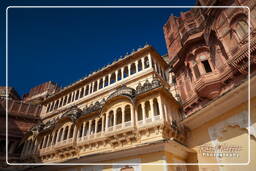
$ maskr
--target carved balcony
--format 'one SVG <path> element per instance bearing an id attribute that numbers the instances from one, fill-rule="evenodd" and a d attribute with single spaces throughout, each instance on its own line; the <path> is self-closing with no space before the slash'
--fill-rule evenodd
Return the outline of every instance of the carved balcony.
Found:
<path id="1" fill-rule="evenodd" d="M 219 95 L 221 88 L 221 84 L 222 84 L 220 80 L 219 79 L 219 74 L 216 72 L 211 72 L 213 73 L 206 74 L 201 76 L 195 83 L 194 87 L 199 96 L 202 97 L 210 99 L 212 99 Z"/>

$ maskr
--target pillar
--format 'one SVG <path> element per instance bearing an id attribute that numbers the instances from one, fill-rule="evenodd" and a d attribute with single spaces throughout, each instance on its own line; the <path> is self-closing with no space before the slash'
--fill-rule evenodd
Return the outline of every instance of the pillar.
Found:
<path id="1" fill-rule="evenodd" d="M 81 137 L 85 136 L 84 135 L 86 122 L 83 122 L 82 132 L 82 136 Z"/>
<path id="2" fill-rule="evenodd" d="M 98 124 L 98 119 L 99 118 L 95 119 L 95 129 L 94 134 L 98 133 L 97 132 Z"/>
<path id="3" fill-rule="evenodd" d="M 77 133 L 78 132 L 77 129 L 77 125 L 75 125 L 74 128 L 73 132 L 74 130 L 73 134 L 73 138 L 72 136 L 73 139 L 73 142 L 76 141 Z"/>
<path id="4" fill-rule="evenodd" d="M 164 113 L 163 112 L 163 108 L 162 101 L 160 96 L 157 97 L 159 107 L 160 117 L 162 119 L 165 121 Z"/>
<path id="5" fill-rule="evenodd" d="M 154 119 L 154 110 L 153 103 L 153 99 L 151 99 L 149 100 L 150 104 L 151 111 L 152 117 L 151 115 L 153 121 Z"/>
<path id="6" fill-rule="evenodd" d="M 132 105 L 130 109 L 131 109 L 131 125 L 134 126 L 135 121 L 134 120 L 135 116 L 133 115 L 135 114 L 134 111 L 134 106 Z"/>
<path id="7" fill-rule="evenodd" d="M 105 85 L 105 75 L 103 78 L 103 86 L 102 86 L 104 89 Z"/>
<path id="8" fill-rule="evenodd" d="M 90 120 L 89 123 L 89 135 L 91 135 L 91 126 L 92 120 Z"/>
<path id="9" fill-rule="evenodd" d="M 124 76 L 124 67 L 122 67 L 121 70 L 121 80 L 123 80 Z"/>
<path id="10" fill-rule="evenodd" d="M 149 64 L 149 68 L 153 67 L 152 66 L 152 58 L 150 52 L 148 55 Z"/>
<path id="11" fill-rule="evenodd" d="M 116 79 L 116 83 L 118 80 L 118 70 L 116 70 L 115 73 Z"/>
<path id="12" fill-rule="evenodd" d="M 145 69 L 144 62 L 144 58 L 141 58 L 142 66 L 142 70 Z"/>
<path id="13" fill-rule="evenodd" d="M 108 127 L 109 117 L 109 113 L 106 113 L 106 118 L 105 131 L 107 131 Z"/>
<path id="14" fill-rule="evenodd" d="M 61 141 L 63 141 L 64 140 L 65 128 L 64 126 L 63 129 L 61 137 Z"/>
<path id="15" fill-rule="evenodd" d="M 122 127 L 124 127 L 125 123 L 125 107 L 122 107 L 121 112 L 122 110 Z"/>
<path id="16" fill-rule="evenodd" d="M 131 64 L 129 64 L 128 67 L 128 76 L 132 75 L 131 74 Z"/>
<path id="17" fill-rule="evenodd" d="M 58 141 L 59 137 L 60 129 L 57 131 L 57 135 L 55 143 L 55 145 Z"/>
<path id="18" fill-rule="evenodd" d="M 142 109 L 143 123 L 145 123 L 145 117 L 146 119 L 145 112 L 145 102 L 142 102 L 141 105 Z"/>
<path id="19" fill-rule="evenodd" d="M 113 124 L 115 130 L 116 120 L 116 110 L 114 110 L 114 123 Z"/>
<path id="20" fill-rule="evenodd" d="M 68 128 L 68 132 L 67 139 L 71 138 L 70 137 L 71 124 L 70 126 L 69 124 Z"/>
<path id="21" fill-rule="evenodd" d="M 112 74 L 108 74 L 108 85 L 110 85 L 111 75 Z"/>
<path id="22" fill-rule="evenodd" d="M 102 128 L 101 129 L 103 133 L 104 131 L 105 121 L 104 123 L 105 119 L 105 115 L 103 115 L 102 118 Z"/>

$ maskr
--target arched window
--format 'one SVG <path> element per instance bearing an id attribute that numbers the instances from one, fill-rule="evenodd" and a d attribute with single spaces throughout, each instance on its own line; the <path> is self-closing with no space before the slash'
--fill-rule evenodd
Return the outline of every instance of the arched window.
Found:
<path id="1" fill-rule="evenodd" d="M 79 137 L 83 137 L 82 136 L 83 127 L 84 123 L 80 125 L 79 130 Z"/>
<path id="2" fill-rule="evenodd" d="M 121 108 L 118 108 L 116 112 L 117 122 L 116 120 L 117 124 L 117 125 L 122 123 L 122 112 Z"/>
<path id="3" fill-rule="evenodd" d="M 150 105 L 149 101 L 146 101 L 145 104 L 145 112 L 146 118 L 149 118 L 151 113 Z"/>
<path id="4" fill-rule="evenodd" d="M 98 83 L 96 80 L 94 83 L 93 92 L 97 91 L 97 87 Z"/>
<path id="5" fill-rule="evenodd" d="M 116 75 L 114 71 L 111 75 L 110 80 L 110 84 L 112 84 L 116 82 Z"/>
<path id="6" fill-rule="evenodd" d="M 144 59 L 144 65 L 145 69 L 149 67 L 149 60 L 147 55 Z"/>
<path id="7" fill-rule="evenodd" d="M 131 109 L 130 105 L 126 105 L 125 108 L 125 122 L 131 121 Z"/>
<path id="8" fill-rule="evenodd" d="M 62 106 L 63 98 L 61 98 L 60 101 L 59 107 L 61 107 Z"/>
<path id="9" fill-rule="evenodd" d="M 62 127 L 59 133 L 58 142 L 62 140 L 61 139 L 63 133 L 63 129 Z"/>
<path id="10" fill-rule="evenodd" d="M 138 116 L 137 120 L 139 121 L 143 119 L 142 109 L 142 105 L 140 104 L 139 103 L 138 110 Z"/>
<path id="11" fill-rule="evenodd" d="M 91 135 L 95 133 L 95 120 L 93 120 L 91 124 L 90 136 Z"/>
<path id="12" fill-rule="evenodd" d="M 78 91 L 77 89 L 76 94 L 75 100 L 77 100 L 79 97 L 79 89 Z"/>
<path id="13" fill-rule="evenodd" d="M 153 101 L 154 112 L 154 116 L 160 115 L 159 109 L 159 105 L 157 100 L 155 97 Z"/>
<path id="14" fill-rule="evenodd" d="M 71 98 L 72 96 L 70 92 L 69 96 L 68 101 L 69 104 L 71 102 Z"/>
<path id="15" fill-rule="evenodd" d="M 57 134 L 58 130 L 56 130 L 53 137 L 53 146 L 56 142 Z"/>
<path id="16" fill-rule="evenodd" d="M 90 94 L 93 93 L 93 87 L 94 89 L 93 84 L 94 83 L 91 83 L 90 86 Z"/>
<path id="17" fill-rule="evenodd" d="M 108 127 L 112 127 L 114 122 L 114 115 L 113 111 L 110 111 L 109 114 Z"/>
<path id="18" fill-rule="evenodd" d="M 83 137 L 84 136 L 85 136 L 89 134 L 89 122 L 86 122 L 85 125 L 85 129 Z"/>
<path id="19" fill-rule="evenodd" d="M 89 94 L 89 85 L 86 86 L 85 95 L 87 95 Z"/>
<path id="20" fill-rule="evenodd" d="M 142 70 L 142 63 L 140 59 L 138 62 L 138 72 Z"/>
<path id="21" fill-rule="evenodd" d="M 248 25 L 246 21 L 242 20 L 239 21 L 234 24 L 234 28 L 240 40 L 243 40 L 247 35 L 248 37 Z"/>
<path id="22" fill-rule="evenodd" d="M 80 92 L 80 98 L 82 98 L 84 94 L 84 87 L 83 87 Z"/>
<path id="23" fill-rule="evenodd" d="M 67 101 L 67 96 L 65 96 L 63 104 L 66 105 Z"/>
<path id="24" fill-rule="evenodd" d="M 131 75 L 136 73 L 136 67 L 135 63 L 132 63 L 131 66 L 130 71 Z"/>
<path id="25" fill-rule="evenodd" d="M 102 118 L 101 118 L 98 120 L 97 133 L 102 131 Z"/>
<path id="26" fill-rule="evenodd" d="M 69 126 L 66 126 L 65 128 L 64 135 L 64 139 L 65 141 L 68 137 L 66 136 L 68 136 L 68 132 Z"/>
<path id="27" fill-rule="evenodd" d="M 69 138 L 72 138 L 73 137 L 74 129 L 74 124 L 73 124 L 70 129 L 70 133 Z"/>
<path id="28" fill-rule="evenodd" d="M 57 100 L 55 104 L 54 110 L 55 109 L 57 109 L 58 108 L 59 100 Z"/>
<path id="29" fill-rule="evenodd" d="M 102 89 L 103 87 L 103 79 L 100 79 L 99 85 L 99 89 Z"/>
<path id="30" fill-rule="evenodd" d="M 124 73 L 123 78 L 125 78 L 129 76 L 128 67 L 129 66 L 125 66 L 124 68 L 123 75 Z"/>
<path id="31" fill-rule="evenodd" d="M 122 73 L 120 69 L 118 71 L 118 81 L 122 79 Z"/>
<path id="32" fill-rule="evenodd" d="M 104 87 L 108 86 L 109 85 L 108 81 L 108 77 L 110 76 L 106 76 L 105 79 Z"/>

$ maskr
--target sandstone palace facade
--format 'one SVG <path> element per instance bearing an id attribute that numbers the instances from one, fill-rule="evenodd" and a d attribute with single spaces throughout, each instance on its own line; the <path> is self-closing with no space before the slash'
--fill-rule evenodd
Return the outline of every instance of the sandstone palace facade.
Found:
<path id="1" fill-rule="evenodd" d="M 77 165 L 47 166 L 28 166 L 28 170 L 102 171 L 159 171 L 235 171 L 240 170 L 253 171 L 256 167 L 256 75 L 256 1 L 250 0 L 198 0 L 196 6 L 218 5 L 227 6 L 248 6 L 239 8 L 193 8 L 176 16 L 170 16 L 163 27 L 168 54 L 162 57 L 151 45 L 146 45 L 72 84 L 62 89 L 50 82 L 40 88 L 36 87 L 20 101 L 25 104 L 34 105 L 39 109 L 33 113 L 37 120 L 29 120 L 32 126 L 25 131 L 15 144 L 20 151 L 20 157 L 13 161 L 24 163 L 77 163 Z M 79 165 L 79 163 L 107 163 L 102 165 Z M 248 21 L 248 7 L 250 11 L 250 21 Z M 248 89 L 251 85 L 250 95 Z M 14 112 L 8 111 L 9 115 Z M 5 106 L 4 101 L 1 106 Z M 248 72 L 250 68 L 250 76 Z"/>

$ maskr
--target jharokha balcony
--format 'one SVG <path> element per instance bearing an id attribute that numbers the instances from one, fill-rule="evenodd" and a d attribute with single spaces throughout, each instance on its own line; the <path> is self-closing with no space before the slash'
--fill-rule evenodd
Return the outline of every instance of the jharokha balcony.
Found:
<path id="1" fill-rule="evenodd" d="M 175 101 L 170 92 L 166 89 L 158 78 L 154 77 L 151 82 L 147 80 L 143 84 L 139 83 L 135 89 L 126 86 L 122 86 L 108 96 L 108 98 L 94 104 L 82 110 L 75 106 L 70 108 L 56 118 L 37 125 L 31 129 L 23 149 L 22 158 L 27 161 L 46 162 L 61 162 L 73 158 L 77 158 L 103 152 L 113 152 L 117 150 L 128 149 L 134 148 L 141 143 L 152 143 L 156 141 L 163 141 L 170 138 L 174 138 L 181 143 L 184 142 L 185 136 L 184 128 L 175 124 L 176 122 L 173 118 L 181 118 L 178 108 L 179 104 Z"/>

